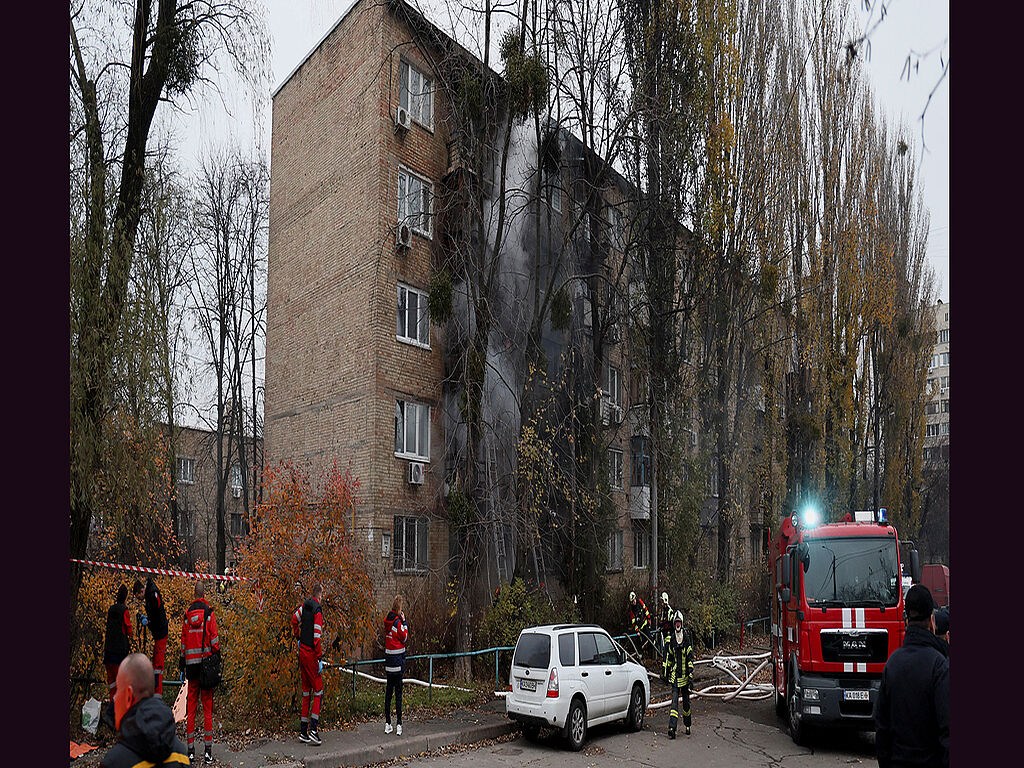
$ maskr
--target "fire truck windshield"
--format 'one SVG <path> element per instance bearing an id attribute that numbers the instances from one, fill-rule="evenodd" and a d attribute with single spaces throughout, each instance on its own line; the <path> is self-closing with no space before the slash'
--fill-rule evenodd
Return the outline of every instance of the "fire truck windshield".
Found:
<path id="1" fill-rule="evenodd" d="M 804 587 L 808 603 L 812 605 L 829 605 L 851 607 L 882 606 L 896 606 L 900 589 L 896 542 L 890 537 L 851 537 L 817 538 L 811 537 L 804 540 L 807 547 L 808 559 L 804 576 Z"/>

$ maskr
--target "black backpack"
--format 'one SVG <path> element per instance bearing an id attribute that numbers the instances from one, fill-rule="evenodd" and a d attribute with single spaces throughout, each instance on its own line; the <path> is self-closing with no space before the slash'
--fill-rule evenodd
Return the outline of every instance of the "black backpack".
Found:
<path id="1" fill-rule="evenodd" d="M 201 661 L 198 682 L 201 689 L 206 690 L 212 690 L 216 688 L 222 680 L 222 663 L 220 651 L 219 650 L 212 650 L 209 656 L 204 657 Z M 206 629 L 209 616 L 212 612 L 212 609 L 204 609 L 204 628 L 203 645 L 206 646 Z"/>

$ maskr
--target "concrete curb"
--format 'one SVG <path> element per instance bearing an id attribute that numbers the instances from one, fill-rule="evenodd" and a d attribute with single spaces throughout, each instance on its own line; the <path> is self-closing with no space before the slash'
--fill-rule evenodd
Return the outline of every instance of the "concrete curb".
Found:
<path id="1" fill-rule="evenodd" d="M 519 729 L 515 723 L 510 721 L 481 724 L 458 730 L 449 730 L 423 735 L 400 737 L 386 745 L 366 746 L 357 746 L 349 749 L 308 756 L 303 759 L 304 768 L 356 768 L 405 756 L 414 756 L 422 752 L 432 751 L 455 744 L 470 744 L 498 737 Z"/>

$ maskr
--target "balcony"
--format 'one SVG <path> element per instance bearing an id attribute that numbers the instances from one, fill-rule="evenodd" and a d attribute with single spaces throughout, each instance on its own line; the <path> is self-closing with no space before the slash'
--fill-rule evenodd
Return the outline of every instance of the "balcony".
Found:
<path id="1" fill-rule="evenodd" d="M 650 486 L 631 486 L 629 495 L 630 515 L 631 519 L 638 520 L 649 520 L 651 507 L 651 491 Z"/>

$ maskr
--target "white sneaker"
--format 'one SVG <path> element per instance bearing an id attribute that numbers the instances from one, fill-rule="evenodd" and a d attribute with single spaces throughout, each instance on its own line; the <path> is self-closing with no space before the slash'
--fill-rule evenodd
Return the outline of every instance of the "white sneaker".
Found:
<path id="1" fill-rule="evenodd" d="M 403 725 L 399 724 L 396 727 L 396 734 L 400 736 L 401 734 L 402 736 L 402 726 Z"/>
<path id="2" fill-rule="evenodd" d="M 387 735 L 387 733 L 392 733 L 393 729 L 392 725 L 390 723 L 386 723 L 384 731 Z"/>

